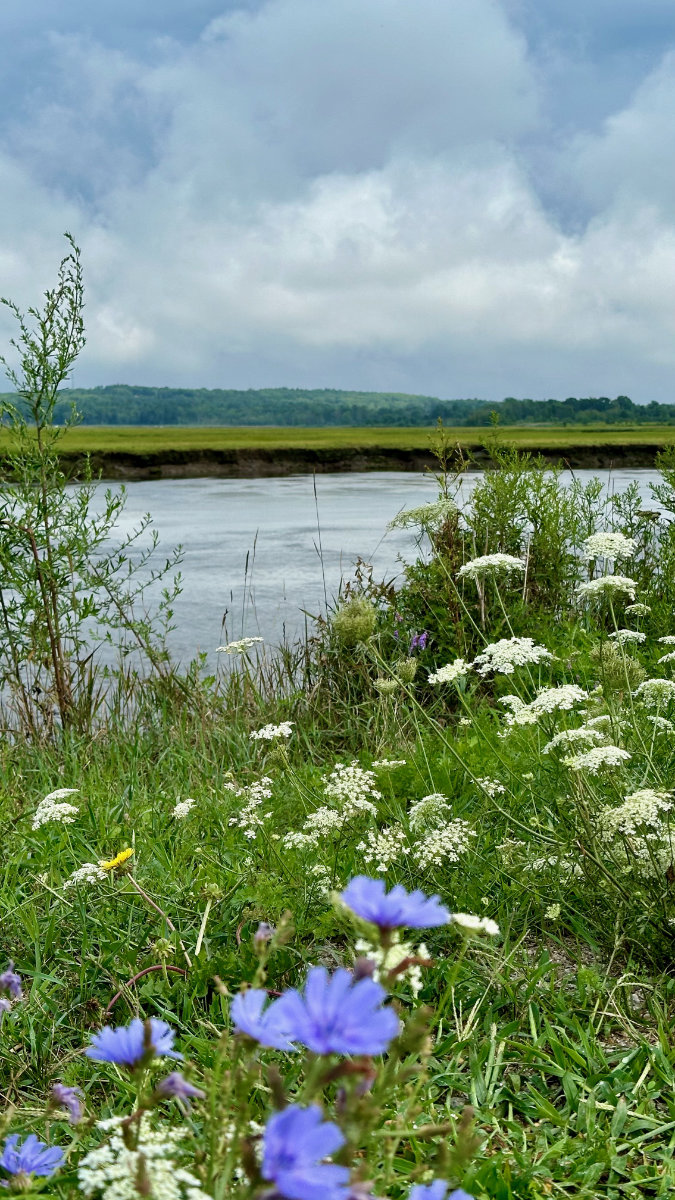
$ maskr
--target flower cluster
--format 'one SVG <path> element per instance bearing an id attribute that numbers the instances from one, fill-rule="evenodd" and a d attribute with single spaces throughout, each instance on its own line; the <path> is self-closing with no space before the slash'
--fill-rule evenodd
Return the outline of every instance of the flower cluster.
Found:
<path id="1" fill-rule="evenodd" d="M 428 869 L 447 863 L 456 863 L 469 848 L 471 838 L 477 834 L 464 819 L 456 818 L 427 833 L 423 839 L 415 846 L 415 857 L 420 869 Z"/>
<path id="2" fill-rule="evenodd" d="M 558 732 L 542 749 L 542 754 L 547 754 L 560 747 L 564 748 L 577 742 L 594 743 L 598 743 L 603 741 L 603 734 L 597 729 L 586 725 L 576 728 L 563 730 Z"/>
<path id="3" fill-rule="evenodd" d="M 269 724 L 256 731 L 251 732 L 249 736 L 251 740 L 256 740 L 273 741 L 281 738 L 287 739 L 292 735 L 294 722 L 290 721 L 285 721 L 276 725 Z"/>
<path id="4" fill-rule="evenodd" d="M 254 637 L 245 637 L 220 646 L 216 647 L 216 653 L 225 653 L 229 655 L 242 654 L 256 644 L 263 642 L 263 638 L 256 636 Z"/>
<path id="5" fill-rule="evenodd" d="M 270 799 L 272 795 L 271 787 L 272 781 L 271 777 L 263 776 L 261 779 L 244 788 L 231 787 L 237 796 L 243 797 L 245 802 L 236 815 L 230 818 L 228 824 L 232 827 L 240 828 L 248 840 L 255 840 L 258 830 L 263 824 L 264 820 L 271 816 L 270 812 L 262 814 L 260 810 L 264 800 Z"/>
<path id="6" fill-rule="evenodd" d="M 21 978 L 14 970 L 14 963 L 10 960 L 4 971 L 0 975 L 0 1014 L 10 1010 L 12 1006 L 12 1001 L 19 1001 L 23 1000 L 22 984 Z"/>
<path id="7" fill-rule="evenodd" d="M 609 635 L 610 639 L 614 640 L 621 645 L 625 645 L 631 643 L 637 644 L 642 643 L 646 640 L 646 634 L 640 631 L 621 628 L 617 630 Z"/>
<path id="8" fill-rule="evenodd" d="M 79 1186 L 85 1197 L 102 1196 L 109 1200 L 135 1200 L 140 1193 L 168 1200 L 208 1200 L 207 1194 L 201 1189 L 200 1181 L 176 1161 L 182 1140 L 192 1133 L 185 1128 L 155 1130 L 150 1128 L 146 1118 L 142 1117 L 138 1123 L 138 1143 L 135 1149 L 128 1148 L 123 1138 L 122 1117 L 98 1122 L 98 1128 L 111 1135 L 101 1146 L 89 1152 L 81 1161 L 78 1168 Z"/>
<path id="9" fill-rule="evenodd" d="M 182 819 L 187 816 L 196 803 L 196 800 L 191 798 L 187 798 L 183 801 L 178 801 L 172 811 L 172 815 L 177 819 Z"/>
<path id="10" fill-rule="evenodd" d="M 563 759 L 563 763 L 571 769 L 581 772 L 586 772 L 591 775 L 596 775 L 604 768 L 619 767 L 632 758 L 631 754 L 622 748 L 612 745 L 594 747 L 578 754 Z"/>
<path id="11" fill-rule="evenodd" d="M 501 794 L 505 794 L 506 789 L 499 781 L 486 777 L 478 778 L 474 781 L 489 798 L 493 798 L 497 795 Z"/>
<path id="12" fill-rule="evenodd" d="M 61 788 L 48 794 L 40 803 L 33 816 L 32 829 L 36 830 L 48 822 L 54 822 L 64 824 L 72 824 L 79 810 L 76 806 L 64 801 L 66 797 L 77 793 L 79 789 Z"/>
<path id="13" fill-rule="evenodd" d="M 578 584 L 576 592 L 580 598 L 609 598 L 624 593 L 634 600 L 637 587 L 637 582 L 626 576 L 610 574 L 599 577 L 595 579 Z"/>
<path id="14" fill-rule="evenodd" d="M 381 794 L 375 787 L 375 776 L 373 771 L 362 768 L 355 761 L 348 765 L 337 763 L 324 783 L 324 795 L 340 808 L 355 811 L 359 810 L 374 811 L 372 801 L 381 799 Z"/>
<path id="15" fill-rule="evenodd" d="M 661 827 L 663 813 L 673 810 L 673 798 L 672 793 L 656 791 L 652 789 L 640 789 L 626 796 L 622 804 L 618 807 L 605 809 L 600 818 L 600 826 L 603 836 L 610 842 L 617 833 L 626 836 L 634 835 L 644 828 L 653 829 Z"/>
<path id="16" fill-rule="evenodd" d="M 675 682 L 664 679 L 655 678 L 644 680 L 637 688 L 635 694 L 648 708 L 659 708 L 668 705 L 675 697 Z"/>
<path id="17" fill-rule="evenodd" d="M 408 812 L 408 819 L 411 830 L 415 831 L 433 824 L 437 825 L 451 810 L 446 796 L 439 793 L 432 793 L 413 803 Z"/>
<path id="18" fill-rule="evenodd" d="M 458 572 L 459 578 L 466 578 L 479 579 L 489 574 L 504 574 L 508 576 L 525 571 L 525 562 L 521 559 L 504 553 L 495 553 L 478 557 L 464 564 Z"/>
<path id="19" fill-rule="evenodd" d="M 392 864 L 398 861 L 401 857 L 406 844 L 406 838 L 403 830 L 392 828 L 387 828 L 378 830 L 369 830 L 364 840 L 357 845 L 357 849 L 363 852 L 363 856 L 365 864 L 372 864 L 378 872 L 386 872 Z"/>
<path id="20" fill-rule="evenodd" d="M 375 769 L 395 769 L 406 765 L 406 760 L 392 760 L 384 758 L 386 759 L 377 760 L 373 761 L 372 766 Z"/>
<path id="21" fill-rule="evenodd" d="M 452 922 L 463 934 L 471 936 L 498 936 L 500 932 L 499 926 L 493 919 L 465 913 L 453 913 Z"/>
<path id="22" fill-rule="evenodd" d="M 413 996 L 417 997 L 423 985 L 422 968 L 424 960 L 428 960 L 428 949 L 422 942 L 416 948 L 409 942 L 401 940 L 400 931 L 394 931 L 390 936 L 387 945 L 376 944 L 366 939 L 356 939 L 355 950 L 373 965 L 373 980 L 387 983 L 393 978 L 399 981 L 405 979 L 409 985 Z"/>
<path id="23" fill-rule="evenodd" d="M 450 517 L 454 516 L 457 512 L 457 507 L 451 499 L 443 497 L 437 501 L 410 509 L 401 511 L 388 525 L 388 529 L 406 529 L 411 527 L 432 528 L 440 525 Z"/>
<path id="24" fill-rule="evenodd" d="M 433 684 L 440 683 L 450 683 L 455 682 L 466 677 L 472 667 L 465 660 L 458 658 L 453 662 L 439 668 L 436 672 L 429 674 L 428 678 L 428 682 Z"/>
<path id="25" fill-rule="evenodd" d="M 484 651 L 476 657 L 472 665 L 482 677 L 490 673 L 511 675 L 517 666 L 552 661 L 553 655 L 544 647 L 536 644 L 531 637 L 513 637 L 509 639 L 501 639 L 497 642 L 486 646 Z"/>
<path id="26" fill-rule="evenodd" d="M 506 717 L 506 725 L 535 725 L 542 716 L 558 711 L 568 711 L 588 698 L 587 692 L 577 685 L 565 684 L 561 686 L 541 689 L 530 703 L 526 703 L 516 696 L 506 696 L 501 698 L 500 702 L 511 710 Z"/>
<path id="27" fill-rule="evenodd" d="M 589 536 L 584 542 L 580 557 L 584 561 L 590 562 L 600 558 L 620 560 L 631 557 L 637 549 L 637 544 L 634 540 L 618 532 L 604 531 Z"/>
<path id="28" fill-rule="evenodd" d="M 106 872 L 99 866 L 93 863 L 85 863 L 74 871 L 70 877 L 63 884 L 64 888 L 78 887 L 103 882 L 107 877 Z"/>

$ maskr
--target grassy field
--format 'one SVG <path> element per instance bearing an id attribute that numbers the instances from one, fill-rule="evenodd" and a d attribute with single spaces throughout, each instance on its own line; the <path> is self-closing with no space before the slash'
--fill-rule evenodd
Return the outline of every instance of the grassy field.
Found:
<path id="1" fill-rule="evenodd" d="M 228 427 L 116 427 L 81 426 L 66 432 L 62 448 L 71 453 L 106 453 L 155 454 L 171 451 L 309 449 L 321 450 L 382 448 L 396 450 L 427 450 L 434 432 L 433 428 L 382 427 L 292 428 Z M 504 427 L 499 430 L 501 440 L 528 450 L 591 446 L 654 446 L 669 445 L 675 443 L 675 427 L 661 425 L 615 426 L 592 426 L 526 427 Z M 490 436 L 491 430 L 484 427 L 458 427 L 445 429 L 450 438 L 463 446 L 482 446 Z M 0 450 L 7 434 L 0 434 Z"/>

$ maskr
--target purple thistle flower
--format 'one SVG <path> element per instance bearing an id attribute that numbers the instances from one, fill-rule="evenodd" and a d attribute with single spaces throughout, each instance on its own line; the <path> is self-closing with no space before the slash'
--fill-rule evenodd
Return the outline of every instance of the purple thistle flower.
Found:
<path id="1" fill-rule="evenodd" d="M 443 1200 L 446 1194 L 448 1186 L 447 1182 L 438 1178 L 428 1185 L 417 1185 L 412 1187 L 409 1193 L 408 1200 Z M 456 1189 L 448 1196 L 447 1200 L 475 1200 L 475 1198 L 461 1189 Z"/>
<path id="2" fill-rule="evenodd" d="M 186 1080 L 180 1072 L 172 1072 L 156 1086 L 156 1095 L 164 1099 L 176 1099 L 183 1108 L 190 1110 L 190 1099 L 201 1099 L 205 1098 L 205 1092 L 195 1087 Z"/>
<path id="3" fill-rule="evenodd" d="M 21 978 L 14 970 L 14 963 L 9 961 L 6 970 L 0 974 L 0 991 L 7 991 L 12 999 L 19 1000 L 23 999 L 22 984 Z"/>
<path id="4" fill-rule="evenodd" d="M 25 1175 L 51 1176 L 57 1168 L 61 1166 L 64 1160 L 63 1150 L 58 1147 L 49 1148 L 46 1144 L 39 1141 L 35 1134 L 28 1135 L 20 1146 L 18 1144 L 19 1134 L 14 1134 L 7 1137 L 0 1160 L 0 1166 L 9 1174 L 13 1176 Z"/>
<path id="5" fill-rule="evenodd" d="M 111 1062 L 133 1069 L 145 1063 L 154 1056 L 164 1056 L 176 1059 L 182 1059 L 182 1055 L 172 1049 L 175 1033 L 165 1021 L 152 1017 L 147 1022 L 135 1017 L 126 1027 L 104 1027 L 99 1033 L 92 1035 L 92 1045 L 85 1050 L 86 1055 L 96 1061 Z"/>
<path id="6" fill-rule="evenodd" d="M 236 1032 L 245 1034 L 257 1041 L 262 1045 L 282 1050 L 295 1051 L 295 1047 L 290 1039 L 283 1011 L 279 1006 L 280 1000 L 273 1001 L 263 1012 L 268 993 L 263 989 L 250 988 L 245 992 L 238 993 L 234 998 L 230 1007 L 230 1013 Z"/>
<path id="7" fill-rule="evenodd" d="M 55 1107 L 66 1109 L 69 1115 L 69 1120 L 71 1124 L 78 1124 L 82 1117 L 82 1107 L 80 1100 L 83 1094 L 80 1088 L 65 1085 L 57 1081 L 52 1087 L 50 1104 Z"/>
<path id="8" fill-rule="evenodd" d="M 344 1145 L 345 1140 L 337 1125 L 330 1122 L 323 1122 L 320 1108 L 316 1105 L 305 1108 L 292 1104 L 270 1118 L 266 1126 L 263 1139 L 263 1157 L 261 1171 L 263 1178 L 274 1183 L 279 1194 L 289 1200 L 347 1200 L 349 1172 L 346 1167 L 320 1162 Z"/>
<path id="9" fill-rule="evenodd" d="M 399 1031 L 398 1017 L 391 1007 L 381 1007 L 386 997 L 386 991 L 372 979 L 365 978 L 355 981 L 352 973 L 342 968 L 335 971 L 331 978 L 324 967 L 315 967 L 308 973 L 303 995 L 294 989 L 284 993 L 278 1003 L 284 1017 L 289 1038 L 320 1054 L 360 1054 L 371 1055 L 383 1053 Z"/>
<path id="10" fill-rule="evenodd" d="M 376 925 L 381 929 L 388 930 L 404 926 L 415 928 L 435 927 L 450 922 L 451 913 L 441 904 L 438 895 L 427 897 L 419 890 L 408 893 L 402 885 L 395 885 L 387 894 L 384 881 L 361 875 L 351 880 L 341 895 L 341 899 L 358 916 Z"/>

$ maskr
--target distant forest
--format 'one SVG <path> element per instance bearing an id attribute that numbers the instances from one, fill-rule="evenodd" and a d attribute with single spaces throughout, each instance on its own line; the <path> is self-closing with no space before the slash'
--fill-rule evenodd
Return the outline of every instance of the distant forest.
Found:
<path id="1" fill-rule="evenodd" d="M 428 396 L 391 393 L 279 388 L 241 390 L 160 388 L 113 385 L 88 389 L 65 389 L 54 413 L 58 423 L 66 418 L 74 401 L 85 425 L 288 426 L 431 426 L 440 418 L 451 426 L 489 426 L 495 412 L 502 425 L 613 424 L 675 423 L 675 404 L 636 405 L 626 396 L 536 400 L 508 397 L 499 403 L 475 399 L 444 400 Z"/>

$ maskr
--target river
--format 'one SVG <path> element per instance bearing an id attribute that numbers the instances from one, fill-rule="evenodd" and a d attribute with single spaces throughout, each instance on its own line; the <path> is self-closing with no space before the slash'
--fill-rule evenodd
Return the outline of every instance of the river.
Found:
<path id="1" fill-rule="evenodd" d="M 436 486 L 432 476 L 392 472 L 371 472 L 329 475 L 239 479 L 216 478 L 133 482 L 127 485 L 127 504 L 118 532 L 125 533 L 148 511 L 161 538 L 157 561 L 179 543 L 183 544 L 183 590 L 175 605 L 174 625 L 169 641 L 173 653 L 185 662 L 201 650 L 208 654 L 208 665 L 216 666 L 215 646 L 243 635 L 263 637 L 269 645 L 302 633 L 306 614 L 319 614 L 337 593 L 342 578 L 349 578 L 359 557 L 373 564 L 375 579 L 401 576 L 401 559 L 415 558 L 415 537 L 410 531 L 387 531 L 387 524 L 400 510 L 435 500 Z M 575 477 L 586 480 L 597 474 L 616 491 L 637 478 L 648 500 L 648 485 L 658 477 L 653 470 L 624 470 L 607 473 L 578 470 Z M 466 495 L 480 476 L 466 475 L 461 489 Z"/>

